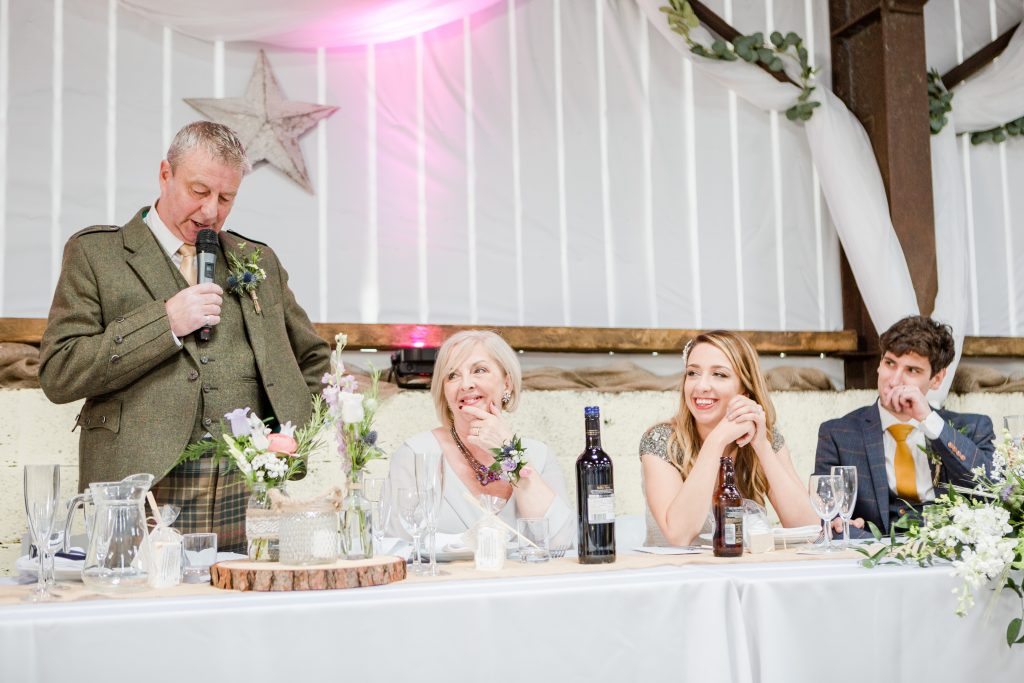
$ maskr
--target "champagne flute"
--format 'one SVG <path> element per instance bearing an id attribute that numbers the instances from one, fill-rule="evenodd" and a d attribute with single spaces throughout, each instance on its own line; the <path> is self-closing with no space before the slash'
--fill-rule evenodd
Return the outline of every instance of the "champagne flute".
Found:
<path id="1" fill-rule="evenodd" d="M 60 476 L 59 465 L 25 465 L 24 470 L 24 500 L 29 529 L 39 558 L 38 586 L 24 599 L 31 602 L 47 601 L 56 596 L 48 591 L 46 569 L 46 556 L 49 552 L 51 536 L 55 521 L 60 489 Z"/>
<path id="2" fill-rule="evenodd" d="M 843 522 L 843 542 L 841 547 L 850 547 L 850 521 L 856 504 L 858 487 L 857 470 L 855 466 L 832 466 L 831 475 L 838 477 L 840 483 L 839 490 L 840 496 L 838 513 Z"/>
<path id="3" fill-rule="evenodd" d="M 426 517 L 425 512 L 425 502 L 418 489 L 399 488 L 396 493 L 396 504 L 403 529 L 412 536 L 414 545 L 413 550 L 413 574 L 425 574 L 420 558 L 421 536 L 424 530 Z"/>
<path id="4" fill-rule="evenodd" d="M 371 534 L 373 539 L 375 555 L 383 553 L 383 539 L 386 533 L 390 519 L 391 512 L 390 489 L 389 480 L 382 477 L 367 477 L 364 481 L 364 494 L 370 504 L 371 522 Z"/>
<path id="5" fill-rule="evenodd" d="M 825 546 L 815 551 L 821 553 L 830 553 L 836 550 L 831 544 L 831 521 L 835 516 L 839 506 L 839 492 L 841 483 L 838 477 L 831 475 L 811 475 L 809 482 L 809 496 L 812 506 L 816 513 L 822 520 L 824 526 Z"/>
<path id="6" fill-rule="evenodd" d="M 443 455 L 439 452 L 414 452 L 414 464 L 417 488 L 423 497 L 425 505 L 425 524 L 430 546 L 429 552 L 430 560 L 428 574 L 435 577 L 446 573 L 437 569 L 436 556 L 436 540 L 440 510 L 443 501 L 444 481 L 444 464 Z"/>

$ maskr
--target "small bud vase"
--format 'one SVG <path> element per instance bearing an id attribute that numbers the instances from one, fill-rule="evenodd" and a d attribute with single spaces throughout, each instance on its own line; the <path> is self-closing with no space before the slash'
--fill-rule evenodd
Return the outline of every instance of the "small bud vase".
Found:
<path id="1" fill-rule="evenodd" d="M 350 476 L 347 490 L 342 506 L 340 523 L 341 535 L 341 557 L 349 560 L 373 558 L 373 548 L 370 524 L 370 505 L 364 496 L 362 487 L 364 474 L 361 470 L 353 472 Z"/>

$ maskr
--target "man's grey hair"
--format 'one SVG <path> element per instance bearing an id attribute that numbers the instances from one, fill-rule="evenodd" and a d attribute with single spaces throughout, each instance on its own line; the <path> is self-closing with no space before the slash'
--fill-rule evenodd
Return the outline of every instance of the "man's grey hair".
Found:
<path id="1" fill-rule="evenodd" d="M 230 127 L 210 121 L 197 121 L 188 124 L 177 132 L 167 152 L 166 158 L 173 173 L 186 153 L 198 148 L 204 149 L 216 160 L 226 165 L 240 170 L 244 176 L 250 172 L 252 168 L 243 146 L 236 133 Z"/>

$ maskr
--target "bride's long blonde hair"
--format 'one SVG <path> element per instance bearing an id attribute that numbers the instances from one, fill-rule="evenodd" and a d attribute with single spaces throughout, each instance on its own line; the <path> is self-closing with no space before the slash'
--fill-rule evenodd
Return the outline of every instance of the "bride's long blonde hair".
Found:
<path id="1" fill-rule="evenodd" d="M 685 480 L 692 469 L 703 441 L 698 432 L 696 422 L 686 403 L 685 386 L 687 379 L 686 365 L 690 351 L 699 344 L 710 344 L 726 355 L 741 384 L 741 392 L 764 408 L 767 434 L 772 439 L 776 415 L 767 387 L 759 366 L 757 353 L 745 338 L 729 331 L 712 331 L 699 335 L 689 342 L 684 353 L 683 378 L 680 387 L 680 400 L 677 412 L 670 422 L 672 433 L 668 447 L 669 460 Z M 752 446 L 749 444 L 739 449 L 735 459 L 736 484 L 741 495 L 764 505 L 769 492 L 769 484 Z"/>

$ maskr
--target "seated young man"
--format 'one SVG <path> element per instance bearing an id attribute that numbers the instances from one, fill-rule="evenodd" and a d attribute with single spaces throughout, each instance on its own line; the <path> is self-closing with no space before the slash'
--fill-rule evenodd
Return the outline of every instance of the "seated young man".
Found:
<path id="1" fill-rule="evenodd" d="M 878 369 L 878 401 L 836 419 L 824 423 L 820 426 L 814 474 L 829 474 L 833 465 L 851 465 L 857 467 L 858 489 L 853 525 L 862 528 L 872 521 L 884 534 L 902 515 L 933 501 L 946 485 L 973 486 L 972 469 L 981 466 L 990 469 L 994 450 L 992 421 L 986 416 L 932 409 L 925 397 L 928 391 L 940 385 L 955 354 L 954 341 L 949 327 L 924 316 L 909 316 L 898 321 L 879 337 L 882 355 Z M 854 529 L 854 537 L 869 535 Z"/>

